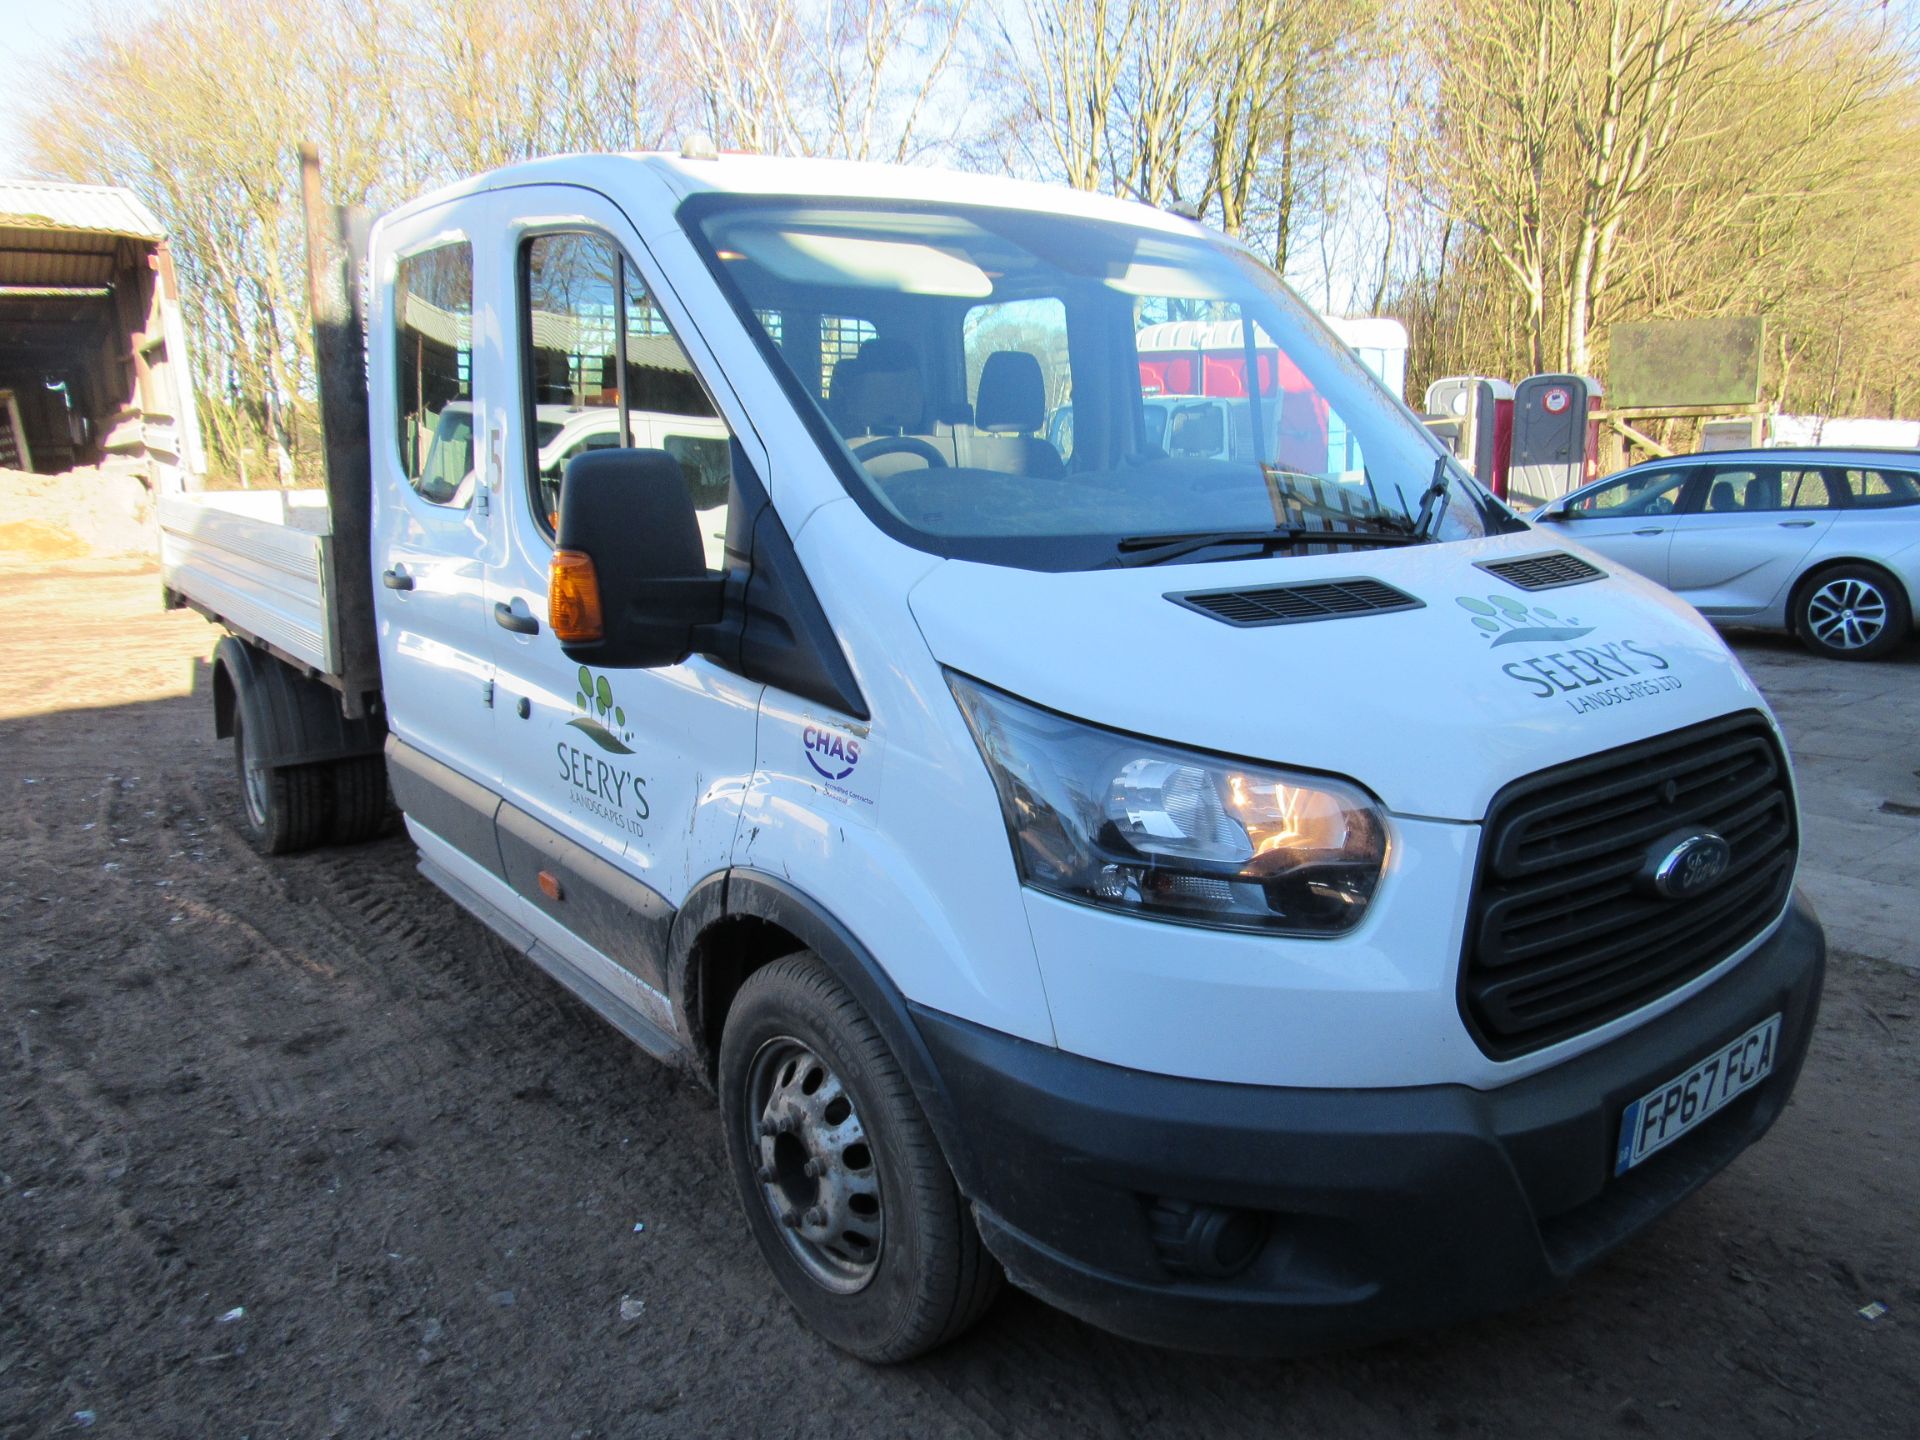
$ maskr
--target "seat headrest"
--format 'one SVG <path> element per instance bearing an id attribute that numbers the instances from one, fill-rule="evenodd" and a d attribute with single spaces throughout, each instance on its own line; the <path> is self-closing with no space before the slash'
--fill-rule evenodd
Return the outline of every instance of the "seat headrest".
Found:
<path id="1" fill-rule="evenodd" d="M 1708 506 L 1709 511 L 1726 511 L 1738 508 L 1732 483 L 1725 480 L 1716 480 L 1710 488 Z"/>
<path id="2" fill-rule="evenodd" d="M 1032 434 L 1045 424 L 1045 386 L 1039 360 L 1025 351 L 1002 350 L 990 353 L 981 371 L 975 403 L 975 428 L 983 430 Z"/>
<path id="3" fill-rule="evenodd" d="M 1781 486 L 1779 475 L 1759 475 L 1749 482 L 1744 501 L 1745 508 L 1751 510 L 1774 510 L 1780 508 L 1781 496 Z"/>
<path id="4" fill-rule="evenodd" d="M 830 386 L 830 408 L 844 433 L 859 434 L 887 431 L 913 433 L 921 423 L 925 408 L 925 396 L 917 357 L 909 344 L 879 337 L 864 342 L 856 354 L 835 363 Z"/>

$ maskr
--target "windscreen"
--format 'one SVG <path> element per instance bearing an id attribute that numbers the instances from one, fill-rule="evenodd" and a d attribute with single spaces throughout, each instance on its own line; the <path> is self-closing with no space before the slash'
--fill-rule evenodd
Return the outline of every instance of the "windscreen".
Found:
<path id="1" fill-rule="evenodd" d="M 939 553 L 1054 570 L 1112 564 L 1156 538 L 1216 532 L 1411 535 L 1428 504 L 1428 535 L 1459 539 L 1519 524 L 1444 457 L 1445 452 L 1275 275 L 1236 247 L 1205 237 L 1029 211 L 728 199 L 689 207 L 690 226 L 741 314 L 816 424 L 856 498 L 893 533 Z M 1444 475 L 1447 497 L 1427 497 Z"/>

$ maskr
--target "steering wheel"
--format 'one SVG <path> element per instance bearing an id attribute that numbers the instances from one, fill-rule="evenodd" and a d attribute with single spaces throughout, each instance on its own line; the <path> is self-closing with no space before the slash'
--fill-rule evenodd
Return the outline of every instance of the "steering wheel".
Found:
<path id="1" fill-rule="evenodd" d="M 861 463 L 895 454 L 910 454 L 922 460 L 928 468 L 948 468 L 949 462 L 935 446 L 917 437 L 906 435 L 881 437 L 851 448 L 851 452 Z"/>

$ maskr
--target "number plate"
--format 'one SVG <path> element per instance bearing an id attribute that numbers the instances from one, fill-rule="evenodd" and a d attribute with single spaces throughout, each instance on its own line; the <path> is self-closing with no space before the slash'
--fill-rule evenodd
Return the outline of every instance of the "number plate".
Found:
<path id="1" fill-rule="evenodd" d="M 1623 1115 L 1614 1174 L 1624 1173 L 1687 1132 L 1734 1099 L 1764 1080 L 1773 1070 L 1781 1020 L 1779 1013 L 1760 1023 L 1685 1072 L 1630 1104 Z"/>

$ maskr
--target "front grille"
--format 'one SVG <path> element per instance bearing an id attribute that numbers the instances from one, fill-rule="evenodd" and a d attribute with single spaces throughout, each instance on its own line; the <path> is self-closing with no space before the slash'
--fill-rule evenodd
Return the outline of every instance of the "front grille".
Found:
<path id="1" fill-rule="evenodd" d="M 1383 582 L 1368 577 L 1301 583 L 1255 589 L 1168 594 L 1168 600 L 1237 626 L 1272 625 L 1324 620 L 1421 608 L 1423 602 Z"/>
<path id="2" fill-rule="evenodd" d="M 1545 552 L 1509 560 L 1476 562 L 1478 567 L 1523 590 L 1538 591 L 1579 584 L 1605 578 L 1605 572 L 1576 556 L 1566 552 Z"/>
<path id="3" fill-rule="evenodd" d="M 1461 976 L 1462 1011 L 1483 1050 L 1507 1059 L 1592 1028 L 1647 1003 L 1702 973 L 1763 933 L 1788 901 L 1797 850 L 1796 815 L 1783 757 L 1765 719 L 1750 713 L 1703 724 L 1528 777 L 1496 796 L 1486 824 Z M 1712 830 L 1730 843 L 1732 860 L 1722 880 L 1699 894 L 1671 900 L 1637 882 L 1657 842 L 1694 830 Z"/>

